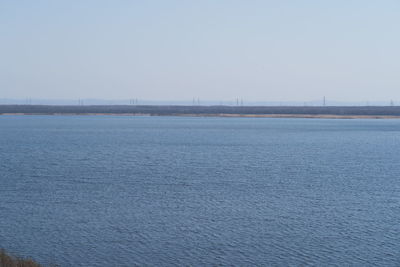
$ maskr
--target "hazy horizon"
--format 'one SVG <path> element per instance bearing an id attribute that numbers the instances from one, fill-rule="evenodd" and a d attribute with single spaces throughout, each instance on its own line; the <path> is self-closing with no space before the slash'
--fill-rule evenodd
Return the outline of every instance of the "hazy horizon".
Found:
<path id="1" fill-rule="evenodd" d="M 320 99 L 305 101 L 247 101 L 243 99 L 219 100 L 207 99 L 175 100 L 137 99 L 139 98 L 131 99 L 103 99 L 93 98 L 71 99 L 37 99 L 33 98 L 15 99 L 0 98 L 0 105 L 176 105 L 213 106 L 217 105 L 230 106 L 317 106 L 364 106 L 400 106 L 400 101 L 396 101 L 392 100 L 388 101 L 337 101 L 329 99 Z"/>
<path id="2" fill-rule="evenodd" d="M 165 101 L 190 101 L 194 98 L 204 101 L 234 102 L 237 97 L 248 103 L 257 102 L 319 102 L 325 95 L 329 101 L 356 103 L 389 103 L 400 99 L 400 80 L 398 73 L 400 66 L 400 39 L 397 28 L 400 23 L 400 1 L 337 1 L 329 3 L 318 1 L 214 1 L 188 2 L 175 0 L 167 1 L 56 1 L 44 0 L 40 1 L 1 1 L 0 6 L 0 99 L 7 99 L 107 99 L 111 101 L 134 99 Z"/>

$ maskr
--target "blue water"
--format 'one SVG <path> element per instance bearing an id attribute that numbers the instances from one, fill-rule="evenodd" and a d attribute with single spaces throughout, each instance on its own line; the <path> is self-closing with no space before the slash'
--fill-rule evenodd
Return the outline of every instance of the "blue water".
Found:
<path id="1" fill-rule="evenodd" d="M 55 263 L 61 266 L 212 266 L 221 265 L 252 266 L 271 265 L 366 266 L 371 265 L 400 266 L 400 120 L 339 120 L 303 119 L 143 117 L 91 116 L 0 116 L 0 246 L 15 254 L 32 257 L 42 263 Z"/>

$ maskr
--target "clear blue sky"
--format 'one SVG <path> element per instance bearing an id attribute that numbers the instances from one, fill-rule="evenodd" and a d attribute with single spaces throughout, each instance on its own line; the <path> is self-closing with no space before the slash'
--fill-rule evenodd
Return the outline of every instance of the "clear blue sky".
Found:
<path id="1" fill-rule="evenodd" d="M 212 100 L 229 100 L 238 97 L 250 101 L 306 101 L 325 97 L 341 101 L 361 101 L 400 100 L 400 1 L 396 0 L 275 1 L 247 0 L 201 0 L 197 1 L 159 0 L 126 1 L 120 0 L 34 0 L 0 0 L 0 98 L 96 98 L 119 99 L 133 98 L 163 100 L 183 100 L 197 98 Z"/>

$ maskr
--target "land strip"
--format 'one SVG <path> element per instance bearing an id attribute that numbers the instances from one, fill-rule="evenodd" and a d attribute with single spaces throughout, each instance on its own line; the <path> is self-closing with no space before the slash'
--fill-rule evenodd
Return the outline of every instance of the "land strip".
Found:
<path id="1" fill-rule="evenodd" d="M 320 118 L 343 119 L 396 119 L 400 118 L 400 107 L 396 106 L 365 106 L 361 107 L 355 106 L 342 107 L 342 106 L 317 107 L 281 106 L 182 106 L 152 105 L 109 105 L 75 106 L 71 105 L 67 106 L 55 105 L 0 105 L 0 114 L 3 115 L 108 115 L 131 116 L 183 116 L 206 117 L 250 117 L 273 118 Z"/>

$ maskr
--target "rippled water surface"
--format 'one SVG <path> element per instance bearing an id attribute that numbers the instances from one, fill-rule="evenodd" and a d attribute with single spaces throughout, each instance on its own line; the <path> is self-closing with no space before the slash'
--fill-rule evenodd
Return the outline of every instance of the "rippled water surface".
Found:
<path id="1" fill-rule="evenodd" d="M 400 266 L 400 120 L 349 120 L 225 118 L 139 117 L 96 116 L 0 116 L 0 246 L 18 255 L 29 255 L 43 263 L 56 263 L 62 266 L 123 266 L 146 265 L 161 266 L 178 265 L 182 266 L 227 265 L 249 266 L 262 265 L 355 265 L 360 266 L 377 265 Z"/>

